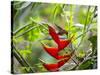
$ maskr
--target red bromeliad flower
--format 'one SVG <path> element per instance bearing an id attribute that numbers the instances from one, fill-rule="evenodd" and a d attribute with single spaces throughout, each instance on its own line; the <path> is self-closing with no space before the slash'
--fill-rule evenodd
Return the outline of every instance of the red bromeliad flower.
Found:
<path id="1" fill-rule="evenodd" d="M 50 47 L 44 44 L 42 44 L 43 47 L 46 52 L 58 60 L 61 60 L 57 63 L 53 64 L 46 64 L 43 60 L 42 62 L 44 67 L 49 71 L 59 71 L 59 68 L 62 66 L 70 59 L 73 54 L 73 52 L 70 54 L 62 55 L 58 55 L 59 51 L 63 50 L 63 49 L 69 45 L 73 37 L 67 40 L 68 39 L 63 39 L 63 40 L 59 38 L 59 37 L 54 28 L 50 26 L 49 27 L 48 25 L 49 33 L 55 42 L 57 43 L 58 47 Z"/>

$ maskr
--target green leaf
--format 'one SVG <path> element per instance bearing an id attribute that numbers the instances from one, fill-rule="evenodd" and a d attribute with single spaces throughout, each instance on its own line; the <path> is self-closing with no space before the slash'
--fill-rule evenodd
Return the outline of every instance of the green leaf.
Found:
<path id="1" fill-rule="evenodd" d="M 96 54 L 97 52 L 97 36 L 93 36 L 88 39 L 92 44 L 92 54 Z"/>
<path id="2" fill-rule="evenodd" d="M 19 52 L 25 59 L 30 53 L 31 55 L 31 50 L 20 50 Z"/>
<path id="3" fill-rule="evenodd" d="M 40 29 L 39 31 L 39 27 L 38 27 L 34 29 L 28 33 L 26 33 L 26 40 L 31 41 L 40 40 L 38 39 L 42 38 L 42 35 Z"/>
<path id="4" fill-rule="evenodd" d="M 53 15 L 53 22 L 57 21 L 55 20 L 57 16 L 61 14 L 63 10 L 62 11 L 63 7 L 64 6 L 62 6 L 60 4 L 56 5 L 56 7 L 54 8 Z"/>
<path id="5" fill-rule="evenodd" d="M 83 60 L 86 54 L 87 53 L 83 50 L 77 50 L 76 53 L 77 59 L 81 61 L 82 60 Z"/>
<path id="6" fill-rule="evenodd" d="M 31 22 L 27 24 L 22 26 L 13 32 L 14 36 L 15 35 L 21 31 L 26 29 L 26 27 L 31 26 L 29 25 L 33 22 Z"/>
<path id="7" fill-rule="evenodd" d="M 18 9 L 16 10 L 21 10 L 27 7 L 32 3 L 30 2 L 24 2 L 14 1 L 14 8 Z"/>
<path id="8" fill-rule="evenodd" d="M 82 70 L 87 69 L 92 69 L 93 67 L 93 65 L 94 61 L 93 61 L 90 59 L 86 61 L 81 64 L 78 69 Z"/>

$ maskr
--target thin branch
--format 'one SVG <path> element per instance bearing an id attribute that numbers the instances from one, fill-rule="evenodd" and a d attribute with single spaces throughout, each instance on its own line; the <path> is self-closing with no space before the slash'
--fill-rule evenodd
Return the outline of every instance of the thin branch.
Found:
<path id="1" fill-rule="evenodd" d="M 23 58 L 13 44 L 14 51 L 12 52 L 15 54 L 13 54 L 22 66 L 26 67 L 30 67 L 30 70 L 33 74 L 35 72 L 30 66 L 27 61 Z"/>
<path id="2" fill-rule="evenodd" d="M 77 69 L 78 69 L 80 65 L 81 65 L 88 60 L 97 58 L 97 56 L 93 56 L 95 57 L 90 57 L 86 58 L 80 63 L 79 64 L 76 68 Z"/>
<path id="3" fill-rule="evenodd" d="M 35 26 L 33 27 L 32 27 L 26 31 L 19 35 L 14 38 L 17 38 L 29 32 L 35 28 L 40 26 Z"/>
<path id="4" fill-rule="evenodd" d="M 95 8 L 91 15 L 89 16 L 92 16 L 92 17 L 89 24 L 91 24 L 94 18 L 95 13 L 97 9 L 96 5 Z M 89 29 L 90 25 L 88 25 L 87 29 Z M 94 15 L 92 15 L 92 14 L 93 14 Z"/>
<path id="5" fill-rule="evenodd" d="M 87 11 L 87 15 L 84 28 L 83 33 L 85 32 L 87 21 L 90 8 L 90 6 L 89 6 Z M 82 42 L 85 34 L 83 34 L 83 35 L 80 42 L 77 47 L 77 49 L 78 49 Z"/>
<path id="6" fill-rule="evenodd" d="M 25 25 L 21 27 L 15 31 L 14 30 L 13 35 L 15 35 L 23 29 L 31 24 L 33 22 L 30 22 Z"/>
<path id="7" fill-rule="evenodd" d="M 71 58 L 76 65 L 78 66 L 79 64 L 72 58 Z"/>

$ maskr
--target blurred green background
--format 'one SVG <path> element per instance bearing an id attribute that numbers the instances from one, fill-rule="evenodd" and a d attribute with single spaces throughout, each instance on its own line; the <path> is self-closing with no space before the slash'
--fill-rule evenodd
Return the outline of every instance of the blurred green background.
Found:
<path id="1" fill-rule="evenodd" d="M 68 31 L 68 36 L 64 35 L 61 36 L 64 38 L 69 38 L 73 35 L 75 35 L 75 39 L 72 43 L 72 47 L 69 46 L 69 47 L 65 49 L 65 51 L 74 50 L 75 50 L 75 54 L 76 56 L 72 58 L 80 65 L 76 66 L 76 65 L 72 60 L 68 62 L 65 66 L 64 66 L 59 70 L 66 70 L 64 71 L 73 70 L 77 70 L 92 69 L 96 69 L 97 67 L 97 6 L 76 5 L 66 4 L 47 3 L 43 3 L 37 2 L 39 3 L 33 2 L 14 1 L 12 2 L 11 3 L 12 9 L 12 13 L 11 13 L 13 25 L 12 26 L 13 29 L 12 30 L 13 35 L 12 36 L 12 43 L 13 41 L 12 47 L 13 45 L 12 53 L 15 54 L 12 58 L 13 60 L 12 66 L 13 64 L 12 72 L 15 73 L 22 73 L 39 72 L 43 72 L 47 71 L 42 65 L 38 58 L 40 58 L 44 59 L 46 63 L 53 63 L 57 62 L 56 59 L 55 59 L 46 52 L 44 50 L 40 42 L 43 42 L 49 45 L 54 45 L 54 42 L 50 37 L 48 33 L 47 26 L 49 24 L 55 27 L 56 25 L 59 26 L 65 30 Z M 65 52 L 61 52 L 62 55 Z M 86 60 L 84 59 L 85 57 L 86 59 Z"/>

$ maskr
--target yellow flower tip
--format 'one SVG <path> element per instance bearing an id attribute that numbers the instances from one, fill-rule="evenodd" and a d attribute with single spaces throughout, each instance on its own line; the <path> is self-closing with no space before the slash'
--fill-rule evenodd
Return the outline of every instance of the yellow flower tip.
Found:
<path id="1" fill-rule="evenodd" d="M 73 35 L 72 36 L 70 39 L 72 42 L 75 38 L 75 34 Z"/>

